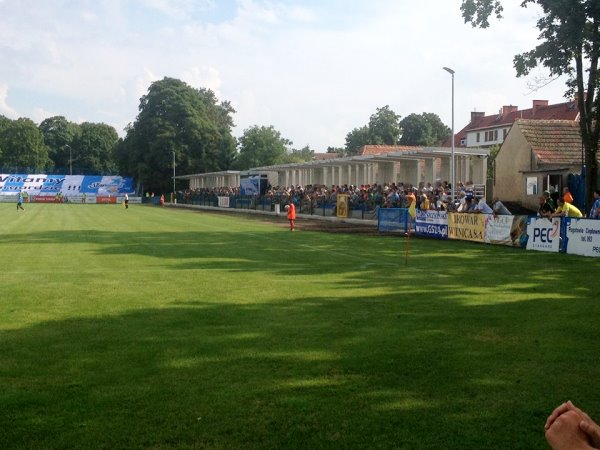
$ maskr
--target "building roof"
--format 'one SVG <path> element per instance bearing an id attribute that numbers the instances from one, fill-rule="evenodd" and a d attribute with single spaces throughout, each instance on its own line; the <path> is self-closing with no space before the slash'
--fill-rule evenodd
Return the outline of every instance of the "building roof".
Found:
<path id="1" fill-rule="evenodd" d="M 522 133 L 540 163 L 556 165 L 562 164 L 569 165 L 580 163 L 582 158 L 582 142 L 580 134 L 580 130 L 578 122 L 567 120 L 541 120 L 519 119 L 514 124 Z"/>
<path id="2" fill-rule="evenodd" d="M 391 153 L 406 152 L 412 152 L 419 151 L 423 149 L 423 147 L 417 146 L 410 146 L 388 145 L 365 145 L 358 151 L 358 156 L 379 155 Z"/>
<path id="3" fill-rule="evenodd" d="M 552 105 L 548 105 L 548 101 L 534 100 L 532 108 L 520 110 L 515 106 L 505 106 L 500 110 L 498 114 L 490 115 L 475 112 L 471 114 L 471 122 L 461 130 L 455 134 L 455 147 L 461 146 L 461 141 L 466 138 L 467 133 L 475 131 L 480 131 L 510 126 L 518 119 L 541 120 L 557 120 L 578 121 L 579 117 L 579 111 L 575 101 L 571 101 Z M 452 145 L 450 136 L 443 144 L 444 148 Z"/>
<path id="4" fill-rule="evenodd" d="M 313 159 L 315 161 L 319 161 L 335 159 L 340 157 L 340 155 L 336 153 L 315 153 Z"/>

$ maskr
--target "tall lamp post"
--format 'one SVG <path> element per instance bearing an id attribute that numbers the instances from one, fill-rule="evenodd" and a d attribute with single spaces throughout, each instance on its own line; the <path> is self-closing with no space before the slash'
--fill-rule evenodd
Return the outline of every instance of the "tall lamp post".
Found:
<path id="1" fill-rule="evenodd" d="M 451 174 L 451 198 L 452 204 L 454 207 L 455 197 L 455 146 L 454 123 L 454 77 L 455 71 L 447 67 L 443 67 L 443 71 L 444 70 L 451 74 L 452 80 L 452 133 L 451 156 L 451 164 L 450 168 Z"/>
<path id="2" fill-rule="evenodd" d="M 72 175 L 72 150 L 70 146 L 71 145 L 66 144 L 65 147 L 69 149 L 69 161 L 70 175 Z"/>

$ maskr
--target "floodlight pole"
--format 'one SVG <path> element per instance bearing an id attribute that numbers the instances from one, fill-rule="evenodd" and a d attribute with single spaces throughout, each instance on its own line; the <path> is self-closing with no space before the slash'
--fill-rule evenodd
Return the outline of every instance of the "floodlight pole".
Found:
<path id="1" fill-rule="evenodd" d="M 70 146 L 71 145 L 66 144 L 65 147 L 69 149 L 69 159 L 70 175 L 72 175 L 72 150 Z"/>
<path id="2" fill-rule="evenodd" d="M 451 173 L 451 199 L 453 207 L 455 203 L 455 188 L 456 190 L 455 181 L 455 146 L 454 123 L 454 77 L 455 71 L 447 67 L 443 67 L 443 71 L 444 70 L 451 74 L 452 80 L 452 132 L 451 155 L 451 165 L 450 169 Z"/>

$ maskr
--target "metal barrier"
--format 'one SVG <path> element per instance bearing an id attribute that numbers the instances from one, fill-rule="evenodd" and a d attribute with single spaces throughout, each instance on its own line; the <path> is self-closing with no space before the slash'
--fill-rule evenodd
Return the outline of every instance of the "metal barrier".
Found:
<path id="1" fill-rule="evenodd" d="M 287 200 L 280 197 L 238 196 L 228 196 L 230 209 L 252 210 L 259 211 L 274 212 L 276 203 L 282 205 L 287 204 Z M 331 217 L 336 217 L 336 202 L 324 202 L 319 200 L 307 201 L 295 201 L 297 213 L 314 216 Z M 189 205 L 219 207 L 219 199 L 217 195 L 201 195 L 195 194 L 184 196 L 182 192 L 177 192 L 177 204 L 182 205 Z M 377 210 L 380 208 L 374 202 L 355 205 L 350 204 L 348 211 L 348 218 L 367 220 L 377 220 Z"/>

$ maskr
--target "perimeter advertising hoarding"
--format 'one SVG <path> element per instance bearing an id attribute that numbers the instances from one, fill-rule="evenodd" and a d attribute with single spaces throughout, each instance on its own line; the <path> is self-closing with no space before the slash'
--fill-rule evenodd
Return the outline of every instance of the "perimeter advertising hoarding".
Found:
<path id="1" fill-rule="evenodd" d="M 594 257 L 600 257 L 600 220 L 567 218 L 565 227 L 566 247 L 566 253 Z"/>
<path id="2" fill-rule="evenodd" d="M 532 217 L 528 220 L 527 231 L 528 238 L 526 248 L 528 250 L 532 250 L 550 252 L 559 252 L 560 248 L 560 218 L 551 218 L 553 219 Z"/>
<path id="3" fill-rule="evenodd" d="M 431 238 L 442 239 L 448 239 L 448 221 L 447 212 L 443 211 L 437 211 L 417 210 L 415 225 L 415 230 L 417 235 Z"/>
<path id="4" fill-rule="evenodd" d="M 448 234 L 450 239 L 464 240 L 483 243 L 485 238 L 486 218 L 486 214 L 462 213 L 448 213 Z"/>
<path id="5" fill-rule="evenodd" d="M 24 174 L 0 174 L 0 194 L 13 194 L 23 191 L 27 192 L 30 196 L 50 196 L 61 193 L 65 196 L 83 193 L 104 196 L 114 196 L 134 193 L 132 178 L 128 178 L 119 176 L 92 176 L 70 175 Z"/>
<path id="6" fill-rule="evenodd" d="M 505 245 L 519 247 L 525 247 L 527 240 L 527 216 L 497 215 L 486 214 L 485 238 L 483 242 L 499 245 Z"/>

